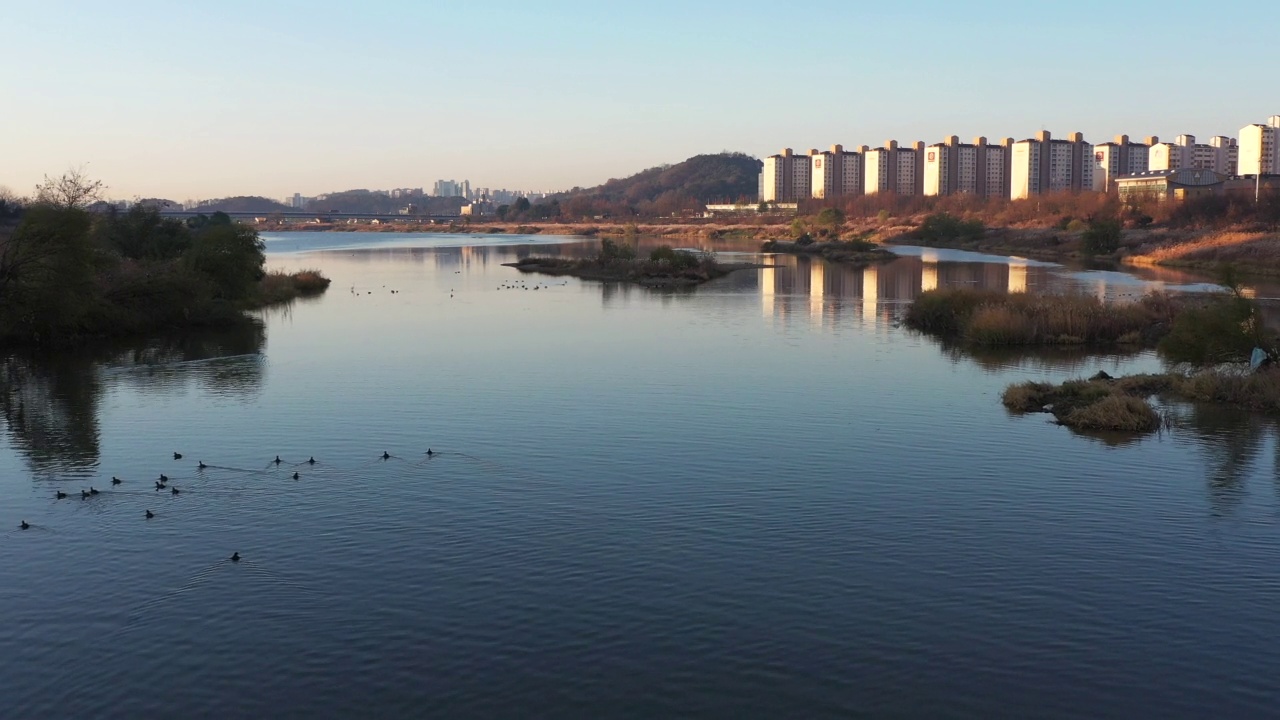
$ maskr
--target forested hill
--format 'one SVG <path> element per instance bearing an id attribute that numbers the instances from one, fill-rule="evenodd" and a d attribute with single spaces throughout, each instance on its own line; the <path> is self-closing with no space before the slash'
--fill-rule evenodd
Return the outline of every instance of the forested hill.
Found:
<path id="1" fill-rule="evenodd" d="M 268 198 L 257 196 L 238 196 L 201 202 L 198 207 L 187 209 L 210 213 L 219 211 L 226 212 L 259 212 L 265 214 L 280 211 L 291 210 L 288 206 Z"/>
<path id="2" fill-rule="evenodd" d="M 763 163 L 743 153 L 722 153 L 695 156 L 675 165 L 654 167 L 623 179 L 612 179 L 602 185 L 591 188 L 576 188 L 557 197 L 563 207 L 590 203 L 596 211 L 607 210 L 615 211 L 625 207 L 644 214 L 663 214 L 717 202 L 754 201 L 758 188 L 758 177 Z M 573 216 L 578 212 L 568 211 Z"/>

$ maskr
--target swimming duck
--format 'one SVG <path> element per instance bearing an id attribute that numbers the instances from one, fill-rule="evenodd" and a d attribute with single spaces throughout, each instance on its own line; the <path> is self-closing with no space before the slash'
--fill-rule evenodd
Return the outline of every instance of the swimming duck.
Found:
<path id="1" fill-rule="evenodd" d="M 313 456 L 312 455 L 307 462 L 312 465 L 316 464 L 317 461 L 315 460 Z"/>
<path id="2" fill-rule="evenodd" d="M 91 486 L 89 490 L 89 494 L 92 495 L 96 495 L 100 493 L 96 489 Z"/>
<path id="3" fill-rule="evenodd" d="M 155 484 L 155 488 L 157 491 L 160 490 L 164 489 L 167 487 L 164 483 L 157 481 Z"/>
<path id="4" fill-rule="evenodd" d="M 296 480 L 300 480 L 300 476 L 298 472 L 294 472 L 292 476 L 292 479 Z"/>
<path id="5" fill-rule="evenodd" d="M 382 456 L 382 459 L 386 460 L 391 458 L 390 454 L 387 452 L 385 450 Z"/>
<path id="6" fill-rule="evenodd" d="M 145 513 L 145 518 L 150 519 L 154 518 L 154 514 L 152 511 L 148 510 Z"/>
<path id="7" fill-rule="evenodd" d="M 159 481 L 162 483 L 167 483 L 169 479 L 166 475 L 162 474 L 159 477 Z"/>
<path id="8" fill-rule="evenodd" d="M 282 461 L 278 454 L 273 463 L 278 465 L 282 463 Z"/>
<path id="9" fill-rule="evenodd" d="M 82 490 L 81 493 L 82 500 L 88 499 L 90 497 L 90 493 L 87 491 Z"/>
<path id="10" fill-rule="evenodd" d="M 239 562 L 241 558 L 240 557 L 238 551 L 234 552 L 230 559 L 231 561 L 235 562 Z"/>
<path id="11" fill-rule="evenodd" d="M 112 479 L 112 485 L 118 485 L 122 483 L 122 481 L 118 478 L 113 476 Z"/>
<path id="12" fill-rule="evenodd" d="M 207 468 L 208 466 L 201 461 L 198 464 L 198 469 L 202 470 Z"/>
<path id="13" fill-rule="evenodd" d="M 179 460 L 183 457 L 181 453 L 175 452 L 174 451 L 173 456 L 175 460 Z"/>
<path id="14" fill-rule="evenodd" d="M 20 529 L 24 530 L 29 529 L 30 525 L 24 520 L 23 520 L 20 525 Z"/>
<path id="15" fill-rule="evenodd" d="M 56 499 L 63 499 L 67 498 L 67 494 L 66 493 L 61 491 L 57 491 L 56 494 Z"/>
<path id="16" fill-rule="evenodd" d="M 178 488 L 174 487 L 171 491 L 171 494 L 175 496 L 180 494 L 180 492 Z"/>
<path id="17" fill-rule="evenodd" d="M 426 454 L 429 458 L 435 454 L 431 448 L 430 447 L 426 453 Z"/>

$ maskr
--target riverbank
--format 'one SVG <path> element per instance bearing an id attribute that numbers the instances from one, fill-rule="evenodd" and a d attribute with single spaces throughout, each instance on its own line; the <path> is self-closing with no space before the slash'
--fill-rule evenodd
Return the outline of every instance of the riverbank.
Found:
<path id="1" fill-rule="evenodd" d="M 820 257 L 828 261 L 847 264 L 857 267 L 863 267 L 878 263 L 888 262 L 897 259 L 898 255 L 887 248 L 864 241 L 833 241 L 808 243 L 770 240 L 765 242 L 761 248 L 761 253 L 776 253 L 810 257 Z"/>
<path id="2" fill-rule="evenodd" d="M 720 263 L 710 258 L 699 258 L 690 253 L 675 251 L 675 259 L 668 260 L 625 258 L 608 258 L 574 259 L 543 257 L 524 258 L 514 263 L 503 263 L 524 273 L 536 273 L 555 276 L 568 276 L 594 281 L 631 283 L 653 288 L 671 288 L 695 286 L 727 275 L 738 270 L 759 268 L 765 265 L 746 263 Z"/>

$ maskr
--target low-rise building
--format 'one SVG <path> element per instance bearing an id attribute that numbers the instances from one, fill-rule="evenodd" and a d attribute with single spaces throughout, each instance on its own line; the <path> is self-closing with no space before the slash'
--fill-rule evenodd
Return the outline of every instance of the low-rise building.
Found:
<path id="1" fill-rule="evenodd" d="M 1179 200 L 1206 195 L 1219 194 L 1223 192 L 1228 176 L 1206 168 L 1181 168 L 1175 169 L 1149 170 L 1145 172 L 1120 177 L 1115 180 L 1117 191 L 1122 198 L 1137 197 L 1160 200 Z"/>

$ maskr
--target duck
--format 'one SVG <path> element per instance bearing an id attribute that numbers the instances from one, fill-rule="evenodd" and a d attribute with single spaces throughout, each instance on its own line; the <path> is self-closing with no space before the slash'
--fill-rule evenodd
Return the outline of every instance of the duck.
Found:
<path id="1" fill-rule="evenodd" d="M 382 459 L 386 460 L 391 458 L 391 456 L 388 452 L 384 451 L 382 455 Z"/>
<path id="2" fill-rule="evenodd" d="M 57 491 L 56 494 L 56 499 L 63 499 L 67 498 L 67 494 L 65 492 L 61 491 Z"/>
<path id="3" fill-rule="evenodd" d="M 198 469 L 202 470 L 207 468 L 208 466 L 204 463 L 201 460 L 198 464 Z"/>
<path id="4" fill-rule="evenodd" d="M 430 447 L 426 453 L 426 454 L 429 458 L 435 454 L 431 448 Z"/>
<path id="5" fill-rule="evenodd" d="M 112 485 L 118 485 L 122 483 L 122 481 L 118 478 L 113 476 L 112 479 Z"/>
<path id="6" fill-rule="evenodd" d="M 274 463 L 278 465 L 282 463 L 283 462 L 278 454 L 275 458 Z"/>
<path id="7" fill-rule="evenodd" d="M 158 491 L 166 488 L 167 487 L 164 483 L 157 481 L 155 484 L 155 489 Z"/>
<path id="8" fill-rule="evenodd" d="M 154 518 L 154 514 L 151 510 L 146 510 L 145 515 L 146 519 L 150 519 Z"/>
<path id="9" fill-rule="evenodd" d="M 171 494 L 175 496 L 180 494 L 180 492 L 178 488 L 174 487 L 171 491 Z"/>
<path id="10" fill-rule="evenodd" d="M 298 472 L 294 472 L 292 476 L 293 481 L 294 480 L 299 480 L 300 476 Z"/>
<path id="11" fill-rule="evenodd" d="M 315 460 L 313 456 L 312 455 L 307 462 L 312 465 L 316 464 L 317 461 Z"/>
<path id="12" fill-rule="evenodd" d="M 82 500 L 88 499 L 90 497 L 90 493 L 87 491 L 82 490 L 81 493 Z"/>
<path id="13" fill-rule="evenodd" d="M 182 455 L 181 453 L 175 452 L 173 454 L 173 458 L 176 460 L 181 460 L 183 456 Z"/>
<path id="14" fill-rule="evenodd" d="M 239 562 L 241 558 L 240 557 L 238 551 L 234 552 L 230 559 L 233 562 Z"/>
<path id="15" fill-rule="evenodd" d="M 166 475 L 162 474 L 159 477 L 159 481 L 162 483 L 167 483 L 169 479 Z"/>
<path id="16" fill-rule="evenodd" d="M 89 490 L 89 494 L 92 495 L 96 495 L 100 493 L 96 489 L 91 486 Z"/>
<path id="17" fill-rule="evenodd" d="M 20 523 L 20 529 L 25 530 L 29 529 L 30 525 L 24 520 Z"/>

